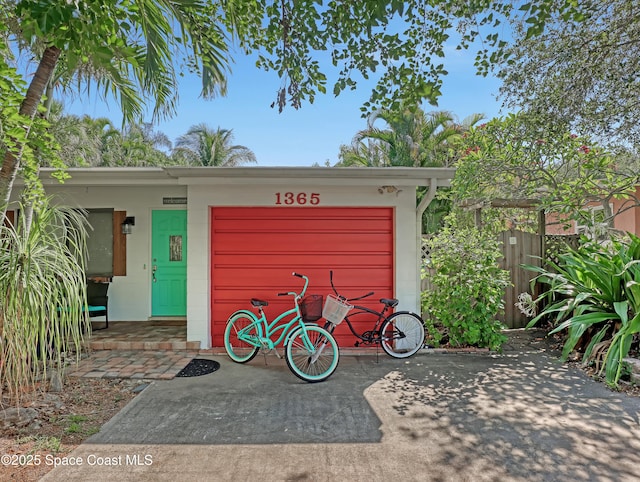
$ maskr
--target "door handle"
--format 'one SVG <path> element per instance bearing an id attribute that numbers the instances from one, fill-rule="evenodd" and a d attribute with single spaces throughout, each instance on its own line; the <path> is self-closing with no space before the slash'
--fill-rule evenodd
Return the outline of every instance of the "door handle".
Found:
<path id="1" fill-rule="evenodd" d="M 157 269 L 157 265 L 153 265 L 152 270 L 152 280 L 155 284 L 157 282 L 156 275 L 155 276 Z"/>

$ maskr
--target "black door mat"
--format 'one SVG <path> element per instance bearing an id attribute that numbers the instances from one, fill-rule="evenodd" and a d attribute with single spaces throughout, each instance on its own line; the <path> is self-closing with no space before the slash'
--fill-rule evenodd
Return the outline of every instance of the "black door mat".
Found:
<path id="1" fill-rule="evenodd" d="M 220 368 L 220 364 L 217 362 L 212 360 L 202 359 L 195 358 L 188 363 L 175 377 L 192 377 L 206 375 L 214 372 Z"/>

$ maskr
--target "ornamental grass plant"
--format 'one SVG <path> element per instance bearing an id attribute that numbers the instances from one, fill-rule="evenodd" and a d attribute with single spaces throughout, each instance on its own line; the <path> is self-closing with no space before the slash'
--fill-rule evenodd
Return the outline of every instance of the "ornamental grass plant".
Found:
<path id="1" fill-rule="evenodd" d="M 84 333 L 90 329 L 84 310 L 86 303 L 86 290 L 84 266 L 86 247 L 86 218 L 82 212 L 68 208 L 51 206 L 49 198 L 33 201 L 33 217 L 20 215 L 14 225 L 0 225 L 0 397 L 17 402 L 22 394 L 31 390 L 47 378 L 47 368 L 56 367 L 60 370 L 63 365 L 63 354 L 73 351 L 79 355 Z M 20 214 L 25 212 L 24 206 L 20 206 Z"/>

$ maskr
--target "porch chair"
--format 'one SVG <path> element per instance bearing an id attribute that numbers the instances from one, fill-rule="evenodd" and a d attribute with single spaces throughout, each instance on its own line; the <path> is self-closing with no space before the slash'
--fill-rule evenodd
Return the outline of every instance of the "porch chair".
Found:
<path id="1" fill-rule="evenodd" d="M 93 330 L 100 330 L 108 328 L 108 298 L 107 294 L 109 286 L 109 283 L 104 283 L 92 281 L 91 280 L 87 282 L 86 290 L 87 292 L 87 308 L 88 316 L 91 318 L 103 316 L 105 317 L 105 327 Z"/>

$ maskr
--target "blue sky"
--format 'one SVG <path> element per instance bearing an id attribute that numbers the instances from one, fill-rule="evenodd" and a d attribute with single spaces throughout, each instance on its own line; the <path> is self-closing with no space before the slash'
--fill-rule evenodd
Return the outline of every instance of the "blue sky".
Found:
<path id="1" fill-rule="evenodd" d="M 280 81 L 275 73 L 258 70 L 251 59 L 237 54 L 228 83 L 227 97 L 208 100 L 199 99 L 199 79 L 185 76 L 179 86 L 179 103 L 177 116 L 156 125 L 156 129 L 163 132 L 173 141 L 195 124 L 205 123 L 214 128 L 219 127 L 233 130 L 235 143 L 249 147 L 256 155 L 259 166 L 310 166 L 316 163 L 324 165 L 327 160 L 332 164 L 338 161 L 339 145 L 350 143 L 356 132 L 366 127 L 366 120 L 361 117 L 360 106 L 369 99 L 371 84 L 359 84 L 357 91 L 345 91 L 336 98 L 331 93 L 317 95 L 314 104 L 305 103 L 299 111 L 288 107 L 281 113 L 269 106 L 274 100 Z M 499 84 L 498 79 L 477 77 L 473 63 L 474 52 L 461 52 L 450 48 L 445 64 L 449 74 L 445 79 L 438 107 L 425 106 L 424 111 L 449 110 L 460 120 L 474 113 L 483 113 L 489 118 L 500 115 L 500 105 L 496 97 Z M 65 102 L 67 111 L 78 115 L 85 114 L 95 117 L 109 117 L 119 126 L 122 119 L 117 104 L 104 102 L 93 96 L 71 103 Z M 332 91 L 333 84 L 328 84 L 328 92 Z"/>

